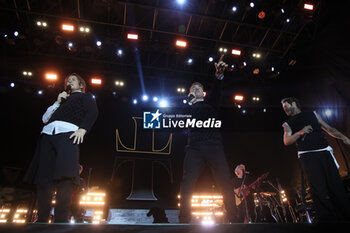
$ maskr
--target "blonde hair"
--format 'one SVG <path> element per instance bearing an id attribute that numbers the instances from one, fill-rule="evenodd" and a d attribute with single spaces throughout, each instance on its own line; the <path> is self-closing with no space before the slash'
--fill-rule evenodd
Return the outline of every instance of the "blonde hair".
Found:
<path id="1" fill-rule="evenodd" d="M 240 164 L 236 166 L 235 171 L 235 173 L 238 177 L 238 170 L 240 169 L 245 170 L 246 169 L 244 164 Z"/>

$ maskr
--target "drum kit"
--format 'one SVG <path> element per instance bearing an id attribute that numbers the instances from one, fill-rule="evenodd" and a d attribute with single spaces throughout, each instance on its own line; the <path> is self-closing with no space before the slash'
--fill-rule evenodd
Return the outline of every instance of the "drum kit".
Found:
<path id="1" fill-rule="evenodd" d="M 265 180 L 266 176 L 266 172 L 264 175 L 264 179 L 258 178 L 259 182 L 255 186 L 255 191 L 252 195 L 254 204 L 254 208 L 246 208 L 250 210 L 247 216 L 250 216 L 251 222 L 274 222 L 279 223 L 294 222 L 292 223 L 298 222 L 295 212 L 293 208 L 288 200 L 285 192 L 282 188 L 277 178 L 275 183 L 270 180 Z M 261 185 L 262 182 L 265 185 Z"/>

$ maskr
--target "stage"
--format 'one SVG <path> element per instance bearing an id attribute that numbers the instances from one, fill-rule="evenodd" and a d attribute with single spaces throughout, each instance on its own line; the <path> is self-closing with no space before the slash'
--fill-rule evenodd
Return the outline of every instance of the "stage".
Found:
<path id="1" fill-rule="evenodd" d="M 115 232 L 136 233 L 140 232 L 145 233 L 155 233 L 159 232 L 166 233 L 209 233 L 213 232 L 218 233 L 257 233 L 261 232 L 268 233 L 290 233 L 335 232 L 340 232 L 345 230 L 343 229 L 349 229 L 350 223 L 305 224 L 304 223 L 298 224 L 277 224 L 265 223 L 243 224 L 235 224 L 202 225 L 186 224 L 142 224 L 129 225 L 107 224 L 96 225 L 88 224 L 4 224 L 0 225 L 0 232 L 13 233 L 35 233 L 39 232 L 48 233 L 68 233 L 79 232 L 90 233 L 95 232 L 104 233 Z"/>

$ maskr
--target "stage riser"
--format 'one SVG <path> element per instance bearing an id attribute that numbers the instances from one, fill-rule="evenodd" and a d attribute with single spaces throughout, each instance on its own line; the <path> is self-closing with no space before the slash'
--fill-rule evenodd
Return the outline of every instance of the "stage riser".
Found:
<path id="1" fill-rule="evenodd" d="M 341 224 L 336 224 L 234 224 L 209 226 L 197 225 L 165 224 L 133 225 L 114 225 L 110 224 L 102 225 L 96 225 L 86 224 L 82 225 L 56 224 L 25 224 L 21 225 L 7 224 L 0 224 L 0 233 L 36 233 L 40 232 L 47 233 L 121 233 L 321 233 L 325 232 L 334 233 L 339 233 L 348 232 L 350 228 L 350 223 L 345 223 Z"/>

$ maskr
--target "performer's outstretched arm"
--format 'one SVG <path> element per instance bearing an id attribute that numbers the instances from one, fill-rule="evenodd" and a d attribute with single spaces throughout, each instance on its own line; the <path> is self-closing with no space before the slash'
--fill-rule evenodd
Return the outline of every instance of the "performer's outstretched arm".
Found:
<path id="1" fill-rule="evenodd" d="M 320 115 L 315 111 L 314 110 L 314 114 L 316 115 L 318 121 L 321 125 L 321 128 L 328 134 L 332 137 L 339 139 L 341 139 L 345 144 L 350 145 L 350 139 L 343 134 L 339 131 L 333 127 L 332 127 L 324 121 Z"/>

